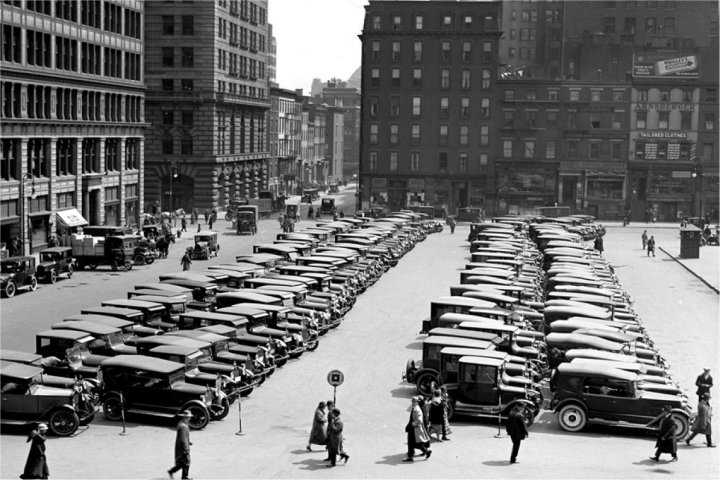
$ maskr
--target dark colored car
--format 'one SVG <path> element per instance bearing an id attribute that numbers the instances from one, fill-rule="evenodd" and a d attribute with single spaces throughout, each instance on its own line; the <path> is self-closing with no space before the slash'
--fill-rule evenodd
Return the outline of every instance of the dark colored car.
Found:
<path id="1" fill-rule="evenodd" d="M 96 323 L 89 320 L 82 321 L 65 321 L 54 324 L 50 327 L 54 330 L 69 330 L 82 332 L 92 336 L 94 340 L 89 342 L 88 348 L 92 353 L 100 355 L 113 356 L 120 354 L 137 354 L 136 347 L 124 344 L 123 332 L 120 328 L 111 326 L 106 324 Z"/>
<path id="2" fill-rule="evenodd" d="M 67 278 L 71 278 L 76 266 L 71 247 L 52 247 L 40 251 L 39 254 L 40 261 L 36 270 L 36 276 L 39 281 L 43 281 L 51 283 L 55 283 L 60 275 L 67 274 Z"/>
<path id="3" fill-rule="evenodd" d="M 0 290 L 6 297 L 10 298 L 14 296 L 18 289 L 28 289 L 34 292 L 37 288 L 37 283 L 35 263 L 35 257 L 14 256 L 0 260 Z"/>
<path id="4" fill-rule="evenodd" d="M 676 427 L 675 432 L 678 439 L 684 438 L 689 431 L 690 419 L 693 414 L 684 396 L 647 390 L 638 387 L 638 383 L 643 377 L 635 372 L 599 365 L 576 364 L 572 363 L 561 363 L 551 379 L 551 388 L 553 395 L 551 407 L 557 413 L 560 427 L 565 431 L 578 432 L 585 428 L 588 423 L 597 423 L 645 429 L 653 429 L 648 424 L 661 413 L 665 405 L 671 406 Z"/>
<path id="5" fill-rule="evenodd" d="M 78 376 L 89 379 L 97 379 L 100 363 L 109 357 L 90 353 L 89 344 L 96 339 L 87 333 L 74 330 L 46 330 L 36 334 L 36 353 L 45 357 L 44 364 L 45 371 L 50 374 L 67 377 L 73 377 Z"/>
<path id="6" fill-rule="evenodd" d="M 108 420 L 117 421 L 123 419 L 123 413 L 128 414 L 151 415 L 172 419 L 187 409 L 192 415 L 188 425 L 193 429 L 201 429 L 207 425 L 211 417 L 210 411 L 213 400 L 213 393 L 205 386 L 189 384 L 185 382 L 185 364 L 142 355 L 119 355 L 103 361 L 101 369 L 105 387 L 103 398 L 103 412 Z"/>
<path id="7" fill-rule="evenodd" d="M 0 425 L 23 425 L 34 424 L 40 421 L 47 422 L 50 432 L 59 436 L 69 436 L 76 432 L 79 426 L 91 422 L 94 417 L 95 409 L 88 397 L 84 396 L 82 391 L 71 388 L 53 386 L 43 383 L 43 369 L 35 366 L 13 363 L 7 363 L 0 368 L 1 405 Z"/>

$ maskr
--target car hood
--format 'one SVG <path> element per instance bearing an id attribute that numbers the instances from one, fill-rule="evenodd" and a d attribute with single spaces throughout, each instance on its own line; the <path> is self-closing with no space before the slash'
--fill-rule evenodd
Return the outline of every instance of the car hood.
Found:
<path id="1" fill-rule="evenodd" d="M 4 281 L 3 282 L 8 280 L 12 278 L 15 274 L 13 273 L 3 273 L 1 274 L 0 275 L 0 280 Z"/>
<path id="2" fill-rule="evenodd" d="M 54 265 L 55 262 L 51 262 L 47 261 L 49 262 L 39 262 L 37 266 L 37 269 L 44 268 Z"/>
<path id="3" fill-rule="evenodd" d="M 94 354 L 89 354 L 91 355 L 84 356 L 82 362 L 84 366 L 97 367 L 101 364 L 101 362 L 111 357 L 107 356 Z"/>
<path id="4" fill-rule="evenodd" d="M 206 387 L 198 385 L 195 385 L 184 382 L 174 382 L 171 387 L 172 390 L 190 394 L 204 395 L 206 391 Z"/>
<path id="5" fill-rule="evenodd" d="M 73 393 L 73 391 L 69 389 L 63 388 L 54 387 L 45 385 L 37 385 L 32 392 L 32 396 L 46 396 L 67 397 L 69 401 Z"/>
<path id="6" fill-rule="evenodd" d="M 677 395 L 671 394 L 661 393 L 656 391 L 642 390 L 638 390 L 638 396 L 644 400 L 649 400 L 659 402 L 664 402 L 673 406 L 677 407 L 680 402 L 681 404 L 681 399 Z"/>

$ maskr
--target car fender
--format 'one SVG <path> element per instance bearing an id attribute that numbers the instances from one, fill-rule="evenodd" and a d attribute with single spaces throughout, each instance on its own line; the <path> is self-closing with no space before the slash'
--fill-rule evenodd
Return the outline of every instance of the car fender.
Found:
<path id="1" fill-rule="evenodd" d="M 189 407 L 194 405 L 200 407 L 204 409 L 210 413 L 209 410 L 208 406 L 203 402 L 199 400 L 193 400 L 186 402 L 178 411 L 178 413 L 180 413 L 187 409 Z M 221 392 L 223 396 L 225 394 Z"/>
<path id="2" fill-rule="evenodd" d="M 566 405 L 572 404 L 577 405 L 583 409 L 586 413 L 588 411 L 587 407 L 584 401 L 576 398 L 569 398 L 560 401 L 551 406 L 551 408 L 554 413 L 558 413 L 560 409 Z"/>
<path id="3" fill-rule="evenodd" d="M 440 378 L 440 374 L 438 370 L 433 368 L 424 368 L 420 365 L 415 372 L 413 376 L 413 378 L 412 382 L 415 383 L 420 376 L 424 374 L 429 373 L 434 375 Z"/>

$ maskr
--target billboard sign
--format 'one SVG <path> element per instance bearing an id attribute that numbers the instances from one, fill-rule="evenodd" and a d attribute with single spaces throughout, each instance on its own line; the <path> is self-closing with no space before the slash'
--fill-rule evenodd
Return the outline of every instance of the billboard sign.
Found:
<path id="1" fill-rule="evenodd" d="M 645 78 L 696 78 L 699 76 L 699 57 L 694 54 L 684 55 L 678 52 L 672 53 L 667 52 L 665 53 L 643 53 L 634 55 L 633 64 L 633 76 Z"/>

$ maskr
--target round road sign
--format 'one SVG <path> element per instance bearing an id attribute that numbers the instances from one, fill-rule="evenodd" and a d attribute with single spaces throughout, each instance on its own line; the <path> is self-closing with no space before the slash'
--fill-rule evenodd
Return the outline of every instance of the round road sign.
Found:
<path id="1" fill-rule="evenodd" d="M 328 373 L 327 380 L 330 385 L 336 387 L 342 384 L 344 380 L 344 376 L 342 372 L 338 370 L 333 370 Z"/>

